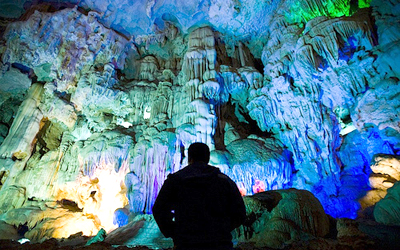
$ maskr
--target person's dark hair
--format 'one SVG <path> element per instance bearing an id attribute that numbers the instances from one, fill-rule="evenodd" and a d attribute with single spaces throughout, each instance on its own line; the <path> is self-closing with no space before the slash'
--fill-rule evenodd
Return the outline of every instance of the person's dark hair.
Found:
<path id="1" fill-rule="evenodd" d="M 209 148 L 206 144 L 198 142 L 194 142 L 196 143 L 191 144 L 188 149 L 188 155 L 189 161 L 196 162 L 201 162 L 208 163 L 210 158 L 210 152 Z"/>

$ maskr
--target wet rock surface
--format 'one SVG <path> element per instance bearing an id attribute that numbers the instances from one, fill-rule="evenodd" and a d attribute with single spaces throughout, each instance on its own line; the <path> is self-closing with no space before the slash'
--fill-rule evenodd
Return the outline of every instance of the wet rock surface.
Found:
<path id="1" fill-rule="evenodd" d="M 297 250 L 313 249 L 317 250 L 332 249 L 339 250 L 346 249 L 356 249 L 360 250 L 364 249 L 377 250 L 384 249 L 393 250 L 398 249 L 400 228 L 396 227 L 383 225 L 370 220 L 347 220 L 344 222 L 340 222 L 341 226 L 337 229 L 342 233 L 335 235 L 330 235 L 326 237 L 322 237 L 300 238 L 280 248 L 264 247 L 257 246 L 253 243 L 240 243 L 234 247 L 237 250 L 270 250 L 274 249 Z M 27 243 L 21 244 L 15 241 L 9 240 L 0 240 L 0 248 L 3 249 L 67 249 L 69 250 L 76 249 L 131 249 L 144 250 L 152 248 L 137 246 L 120 246 L 104 242 L 98 242 L 88 246 L 84 246 L 89 238 L 78 236 L 77 238 L 60 241 L 55 239 L 51 239 L 41 243 Z M 162 248 L 165 249 L 173 249 L 171 248 Z"/>

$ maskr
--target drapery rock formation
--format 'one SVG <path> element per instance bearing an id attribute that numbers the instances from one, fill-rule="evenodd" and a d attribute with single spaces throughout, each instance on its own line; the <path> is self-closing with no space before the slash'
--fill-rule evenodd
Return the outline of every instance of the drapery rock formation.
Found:
<path id="1" fill-rule="evenodd" d="M 365 208 L 375 205 L 379 201 L 384 198 L 387 194 L 388 189 L 392 188 L 400 179 L 400 164 L 399 157 L 395 155 L 383 154 L 378 154 L 373 157 L 373 161 L 371 167 L 372 172 L 369 177 L 369 185 L 371 188 L 364 197 L 360 199 L 360 204 Z"/>
<path id="2" fill-rule="evenodd" d="M 374 200 L 376 204 L 373 212 L 376 221 L 390 225 L 400 225 L 400 216 L 399 212 L 400 198 L 399 194 L 400 194 L 399 182 L 400 178 L 400 157 L 391 155 L 376 155 L 374 159 L 375 163 L 371 167 L 373 172 L 370 177 L 370 184 L 373 189 L 367 195 L 372 196 L 372 200 Z"/>
<path id="3" fill-rule="evenodd" d="M 236 182 L 243 196 L 278 189 L 285 195 L 284 189 L 293 188 L 308 190 L 320 201 L 325 212 L 334 217 L 356 217 L 359 210 L 374 204 L 386 194 L 376 195 L 369 189 L 392 185 L 398 178 L 391 175 L 383 179 L 373 174 L 379 155 L 392 155 L 394 160 L 400 154 L 399 103 L 399 57 L 400 25 L 398 21 L 400 3 L 396 1 L 331 1 L 306 0 L 185 2 L 140 0 L 133 3 L 114 1 L 83 1 L 13 4 L 1 3 L 0 88 L 0 220 L 17 228 L 23 225 L 25 236 L 35 240 L 68 236 L 81 231 L 86 235 L 94 235 L 102 227 L 108 232 L 152 212 L 153 203 L 167 175 L 187 165 L 187 148 L 192 142 L 200 141 L 208 144 L 211 150 L 211 164 L 219 168 Z M 397 191 L 390 191 L 391 195 L 376 205 L 376 218 L 384 223 L 390 222 L 384 211 L 398 206 Z M 66 222 L 75 220 L 76 228 Z M 307 226 L 303 222 L 296 222 L 299 227 Z M 51 229 L 57 221 L 57 230 Z"/>
<path id="4" fill-rule="evenodd" d="M 305 238 L 308 235 L 318 237 L 326 236 L 330 230 L 330 226 L 329 219 L 320 203 L 309 191 L 293 189 L 269 191 L 256 194 L 245 198 L 245 202 L 247 214 L 247 219 L 242 229 L 239 241 L 246 241 L 255 243 L 256 246 L 266 246 L 274 248 L 283 248 L 285 244 Z"/>
<path id="5" fill-rule="evenodd" d="M 376 204 L 374 211 L 374 216 L 376 220 L 377 221 L 384 224 L 390 225 L 394 225 L 399 226 L 400 224 L 399 203 L 400 205 L 399 192 L 400 194 L 399 182 L 397 182 L 394 186 L 387 190 L 387 195 L 380 201 Z"/>

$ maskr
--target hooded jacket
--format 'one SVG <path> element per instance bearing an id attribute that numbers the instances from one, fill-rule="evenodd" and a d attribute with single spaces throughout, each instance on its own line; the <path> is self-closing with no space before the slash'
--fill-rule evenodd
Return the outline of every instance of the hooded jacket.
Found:
<path id="1" fill-rule="evenodd" d="M 168 176 L 159 193 L 153 208 L 153 215 L 162 233 L 167 237 L 171 237 L 176 247 L 200 247 L 202 248 L 224 246 L 232 246 L 232 240 L 231 231 L 242 224 L 245 219 L 245 207 L 239 191 L 235 183 L 217 168 L 203 163 L 194 163 L 175 173 Z"/>

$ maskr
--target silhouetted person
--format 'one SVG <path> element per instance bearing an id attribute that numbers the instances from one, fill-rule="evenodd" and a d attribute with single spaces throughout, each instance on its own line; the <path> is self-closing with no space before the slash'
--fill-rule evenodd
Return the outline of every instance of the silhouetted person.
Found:
<path id="1" fill-rule="evenodd" d="M 153 207 L 153 211 L 154 217 L 161 231 L 165 237 L 172 237 L 176 250 L 189 249 L 232 249 L 232 240 L 231 231 L 242 224 L 245 219 L 245 207 L 239 191 L 236 185 L 229 177 L 222 173 L 218 168 L 208 165 L 210 154 L 208 146 L 202 143 L 193 143 L 188 150 L 188 157 L 189 165 L 177 172 L 168 176 L 163 185 L 160 191 Z"/>

